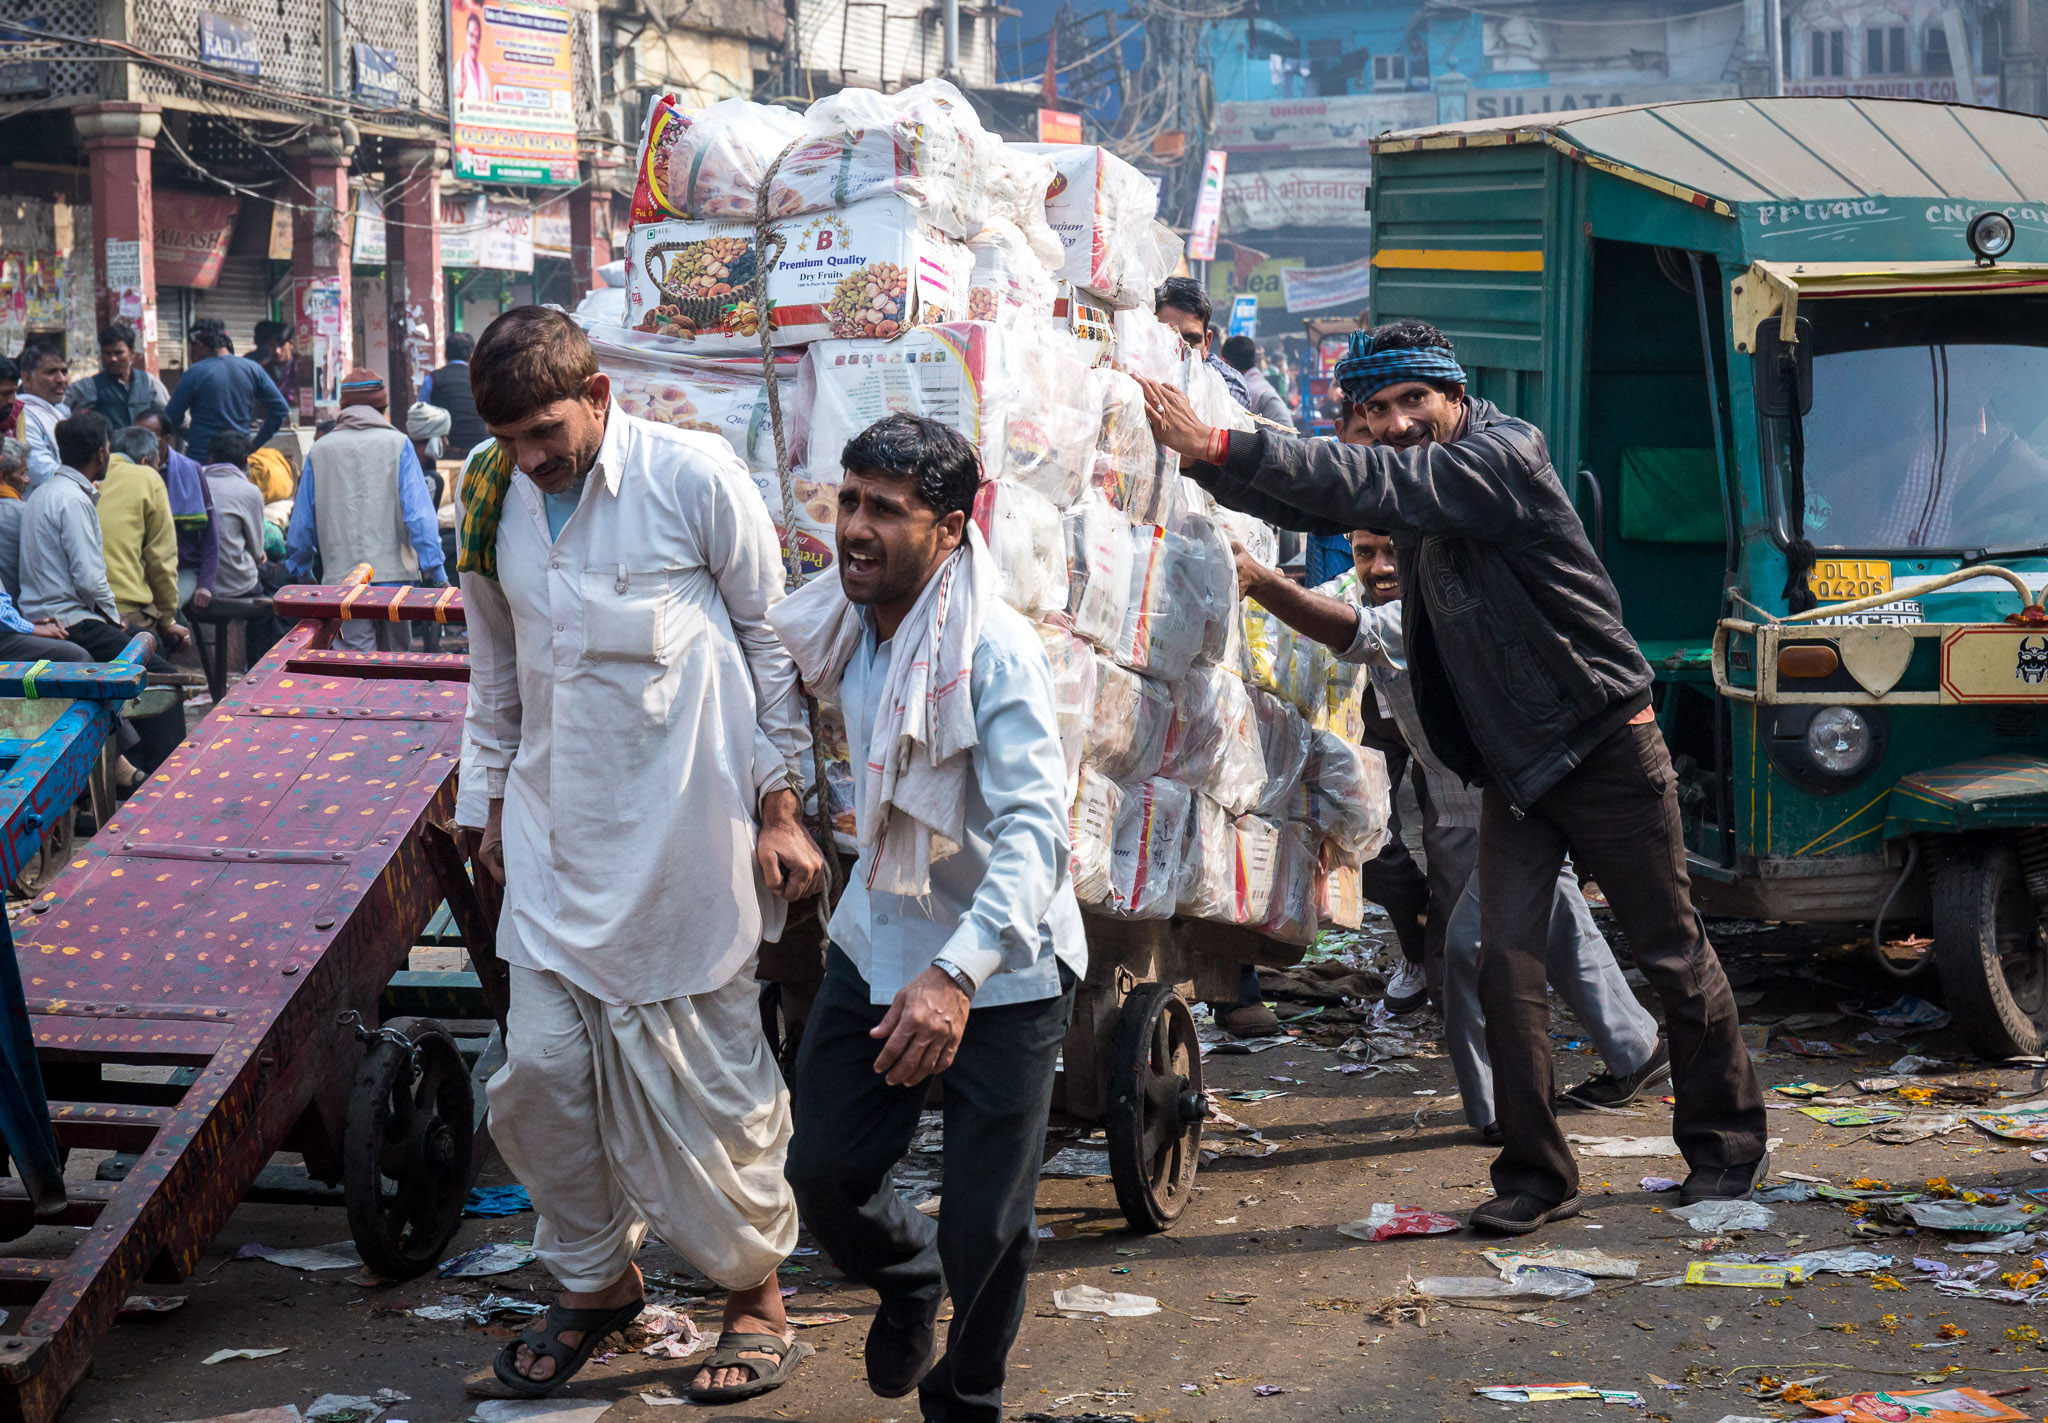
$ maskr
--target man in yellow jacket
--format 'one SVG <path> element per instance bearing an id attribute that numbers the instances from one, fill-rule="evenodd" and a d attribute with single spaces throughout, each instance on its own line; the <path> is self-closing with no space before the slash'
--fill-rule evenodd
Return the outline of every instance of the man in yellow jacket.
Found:
<path id="1" fill-rule="evenodd" d="M 97 504 L 108 582 L 123 622 L 131 629 L 158 631 L 169 646 L 182 645 L 190 635 L 179 622 L 177 533 L 166 483 L 155 467 L 160 445 L 154 432 L 131 426 L 115 433 L 108 470 L 101 484 Z"/>

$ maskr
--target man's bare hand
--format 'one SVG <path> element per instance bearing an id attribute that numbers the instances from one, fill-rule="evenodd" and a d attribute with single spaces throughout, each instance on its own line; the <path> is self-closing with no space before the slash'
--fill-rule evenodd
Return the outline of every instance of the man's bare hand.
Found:
<path id="1" fill-rule="evenodd" d="M 478 842 L 475 858 L 500 885 L 504 884 L 506 876 L 503 849 L 502 820 L 504 803 L 501 797 L 490 800 L 486 823 Z"/>
<path id="2" fill-rule="evenodd" d="M 1258 562 L 1238 539 L 1232 538 L 1231 545 L 1240 592 L 1244 597 L 1256 597 L 1260 589 L 1268 584 L 1272 578 L 1279 576 L 1276 571 Z"/>
<path id="3" fill-rule="evenodd" d="M 891 1086 L 912 1086 L 946 1070 L 952 1064 L 967 1023 L 970 999 L 950 975 L 935 966 L 924 971 L 898 992 L 882 1022 L 872 1029 L 869 1036 L 885 1040 L 873 1066 Z"/>
<path id="4" fill-rule="evenodd" d="M 179 623 L 171 622 L 162 625 L 161 629 L 165 643 L 171 647 L 182 647 L 192 640 L 190 631 Z"/>
<path id="5" fill-rule="evenodd" d="M 1171 386 L 1139 376 L 1134 376 L 1144 393 L 1147 418 L 1157 442 L 1175 451 L 1185 460 L 1192 461 L 1204 459 L 1215 432 L 1197 414 L 1185 395 Z"/>
<path id="6" fill-rule="evenodd" d="M 37 620 L 32 624 L 35 635 L 42 637 L 68 641 L 68 634 L 62 624 L 52 619 Z"/>
<path id="7" fill-rule="evenodd" d="M 762 803 L 762 828 L 757 838 L 756 857 L 767 889 L 787 901 L 794 902 L 816 892 L 822 880 L 824 858 L 802 823 L 799 800 L 794 791 L 782 790 L 770 793 Z"/>
<path id="8" fill-rule="evenodd" d="M 190 601 L 191 606 L 196 609 L 203 610 L 210 606 L 214 596 L 211 588 L 202 587 L 195 589 Z"/>

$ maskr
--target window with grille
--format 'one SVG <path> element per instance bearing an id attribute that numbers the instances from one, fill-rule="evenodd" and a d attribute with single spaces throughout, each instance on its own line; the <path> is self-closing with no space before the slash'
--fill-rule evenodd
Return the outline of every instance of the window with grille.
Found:
<path id="1" fill-rule="evenodd" d="M 1908 71 L 1906 36 L 1908 31 L 1902 26 L 1874 27 L 1866 30 L 1866 73 L 1873 75 L 1902 74 Z"/>
<path id="2" fill-rule="evenodd" d="M 1405 53 L 1376 54 L 1372 57 L 1373 79 L 1375 86 L 1386 84 L 1405 84 L 1408 77 L 1408 59 Z"/>
<path id="3" fill-rule="evenodd" d="M 1810 34 L 1810 78 L 1839 78 L 1845 74 L 1846 32 L 1841 30 L 1823 31 L 1816 30 Z"/>
<path id="4" fill-rule="evenodd" d="M 1937 23 L 1928 26 L 1923 35 L 1923 72 L 1930 76 L 1946 76 L 1952 74 L 1953 69 L 1946 28 Z"/>

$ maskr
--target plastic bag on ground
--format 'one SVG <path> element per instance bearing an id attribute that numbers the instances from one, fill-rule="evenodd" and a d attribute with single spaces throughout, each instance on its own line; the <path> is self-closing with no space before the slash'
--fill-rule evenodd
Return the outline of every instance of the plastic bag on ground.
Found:
<path id="1" fill-rule="evenodd" d="M 1064 628 L 1042 622 L 1036 626 L 1052 669 L 1056 718 L 1065 759 L 1070 798 L 1076 786 L 1094 706 L 1096 686 L 1096 659 L 1087 644 Z"/>
<path id="2" fill-rule="evenodd" d="M 1389 1203 L 1375 1203 L 1365 1217 L 1337 1226 L 1338 1233 L 1356 1239 L 1379 1242 L 1399 1237 L 1449 1233 L 1462 1229 L 1460 1222 L 1449 1216 L 1415 1207 L 1402 1207 Z"/>
<path id="3" fill-rule="evenodd" d="M 1183 839 L 1192 794 L 1185 786 L 1157 776 L 1130 788 L 1123 796 L 1116 819 L 1112 841 L 1110 908 L 1122 918 L 1147 919 L 1170 917 L 1175 909 Z"/>
<path id="4" fill-rule="evenodd" d="M 1069 575 L 1067 610 L 1075 633 L 1106 651 L 1113 651 L 1122 628 L 1130 591 L 1132 546 L 1126 521 L 1099 492 L 1091 492 L 1062 515 L 1068 545 Z"/>
<path id="5" fill-rule="evenodd" d="M 1068 600 L 1068 554 L 1061 513 L 1047 498 L 1019 484 L 1001 480 L 983 483 L 976 497 L 973 517 L 982 530 L 997 570 L 996 590 L 1003 601 L 1030 617 L 1065 611 Z"/>
<path id="6" fill-rule="evenodd" d="M 1315 839 L 1311 831 L 1297 824 L 1281 825 L 1277 839 L 1274 880 L 1268 910 L 1258 927 L 1263 934 L 1285 943 L 1306 944 L 1316 936 L 1318 925 L 1316 910 L 1318 865 Z"/>
<path id="7" fill-rule="evenodd" d="M 1096 692 L 1085 759 L 1110 778 L 1129 786 L 1158 774 L 1172 709 L 1171 692 L 1163 685 L 1100 657 L 1096 658 Z"/>
<path id="8" fill-rule="evenodd" d="M 1509 1280 L 1497 1277 L 1427 1277 L 1414 1282 L 1419 1293 L 1436 1298 L 1507 1298 L 1523 1296 L 1537 1296 L 1556 1299 L 1578 1298 L 1591 1293 L 1595 1287 L 1590 1277 L 1569 1271 L 1539 1267 L 1522 1267 Z"/>
<path id="9" fill-rule="evenodd" d="M 761 181 L 792 140 L 804 140 L 781 161 L 768 195 L 769 215 L 779 218 L 836 210 L 875 194 L 892 193 L 914 206 L 936 227 L 959 239 L 980 231 L 988 216 L 991 172 L 1002 144 L 985 129 L 961 92 L 943 80 L 928 80 L 892 94 L 851 87 L 820 100 L 800 116 L 783 107 L 734 99 L 693 110 L 666 96 L 655 104 L 643 137 L 632 219 L 637 225 L 664 217 L 754 218 Z"/>
<path id="10" fill-rule="evenodd" d="M 1767 1230 L 1775 1220 L 1775 1211 L 1767 1205 L 1747 1200 L 1715 1200 L 1699 1202 L 1693 1205 L 1671 1208 L 1667 1213 L 1685 1222 L 1697 1234 L 1714 1235 L 1741 1230 Z"/>
<path id="11" fill-rule="evenodd" d="M 1269 693 L 1255 688 L 1248 691 L 1258 725 L 1267 781 L 1255 809 L 1261 816 L 1282 813 L 1300 786 L 1309 755 L 1309 735 L 1306 723 L 1292 707 Z"/>
<path id="12" fill-rule="evenodd" d="M 1077 898 L 1084 904 L 1101 905 L 1108 901 L 1111 887 L 1112 838 L 1122 796 L 1121 787 L 1085 763 L 1081 768 L 1069 814 L 1071 876 Z"/>
<path id="13" fill-rule="evenodd" d="M 1138 1317 L 1159 1313 L 1160 1307 L 1156 1299 L 1147 1296 L 1118 1292 L 1105 1292 L 1092 1286 L 1083 1285 L 1054 1291 L 1054 1304 L 1063 1318 L 1106 1319 Z"/>

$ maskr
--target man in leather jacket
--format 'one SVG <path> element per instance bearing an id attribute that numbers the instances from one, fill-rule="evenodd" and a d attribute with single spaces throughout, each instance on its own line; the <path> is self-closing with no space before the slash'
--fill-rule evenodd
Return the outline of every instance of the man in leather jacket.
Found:
<path id="1" fill-rule="evenodd" d="M 1481 837 L 1482 996 L 1505 1145 L 1491 1170 L 1497 1197 L 1471 1214 L 1473 1227 L 1517 1235 L 1578 1211 L 1577 1168 L 1555 1120 L 1544 953 L 1554 886 L 1565 854 L 1603 887 L 1636 959 L 1665 1007 L 1676 1098 L 1673 1133 L 1689 1165 L 1682 1201 L 1745 1198 L 1767 1170 L 1765 1114 L 1729 985 L 1691 902 L 1672 763 L 1651 711 L 1652 673 L 1622 621 L 1618 597 L 1558 479 L 1538 429 L 1465 392 L 1465 374 L 1440 331 L 1407 320 L 1357 335 L 1336 379 L 1365 411 L 1377 443 L 1369 446 L 1210 429 L 1173 388 L 1143 381 L 1154 434 L 1220 502 L 1292 530 L 1335 535 L 1366 526 L 1392 532 L 1405 599 L 1403 631 L 1421 718 L 1440 761 L 1484 790 Z"/>

